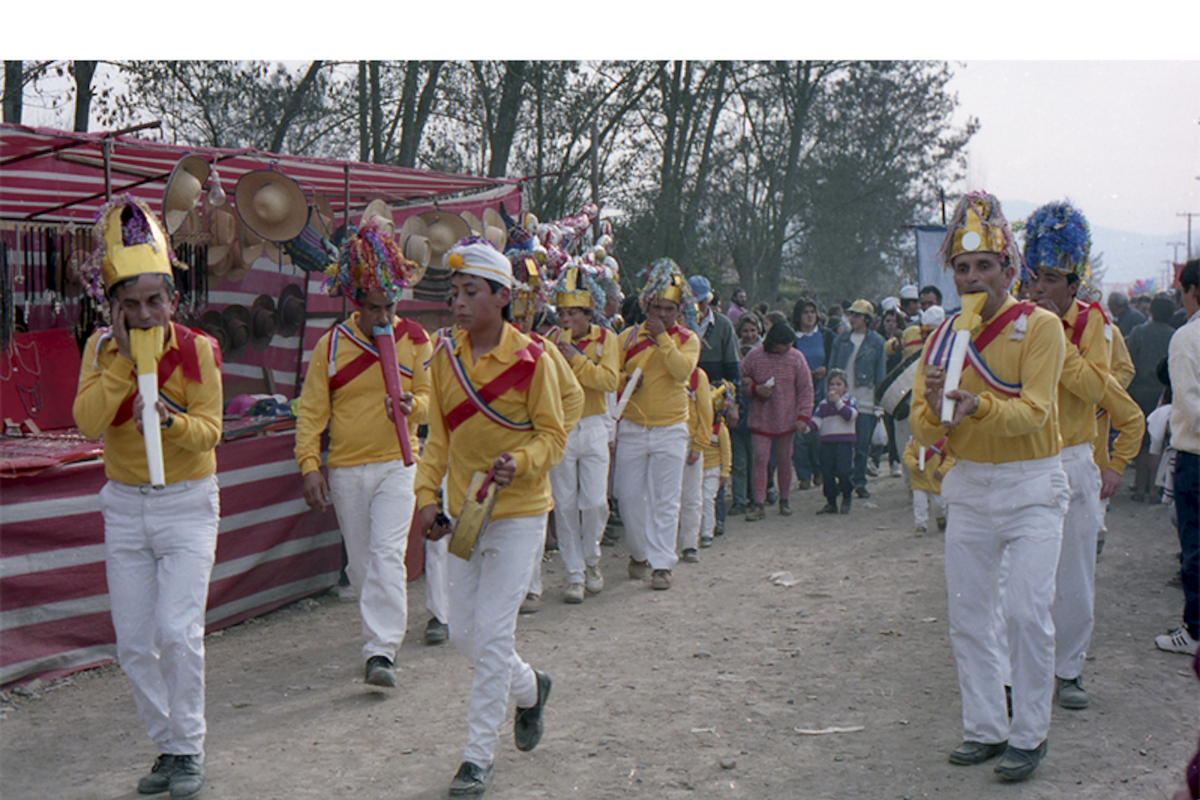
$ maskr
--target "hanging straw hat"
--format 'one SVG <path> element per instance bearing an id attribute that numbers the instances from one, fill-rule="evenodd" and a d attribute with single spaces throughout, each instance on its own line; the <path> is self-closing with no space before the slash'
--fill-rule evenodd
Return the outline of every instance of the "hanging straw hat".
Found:
<path id="1" fill-rule="evenodd" d="M 427 228 L 424 221 L 417 216 L 410 216 L 404 223 L 395 237 L 402 250 L 404 257 L 415 264 L 409 282 L 409 286 L 416 286 L 423 278 L 432 260 L 432 247 L 427 235 Z"/>
<path id="2" fill-rule="evenodd" d="M 428 230 L 426 234 L 430 242 L 433 262 L 440 263 L 444 255 L 462 239 L 472 235 L 469 225 L 460 215 L 449 212 L 437 210 L 420 214 L 420 218 L 425 222 Z"/>
<path id="3" fill-rule="evenodd" d="M 309 224 L 313 225 L 321 235 L 327 238 L 331 238 L 335 227 L 335 215 L 329 200 L 322 193 L 314 193 L 312 208 L 309 219 Z"/>
<path id="4" fill-rule="evenodd" d="M 253 348 L 260 351 L 265 350 L 269 345 L 277 330 L 277 316 L 274 298 L 266 294 L 255 297 L 250 312 L 250 343 Z"/>
<path id="5" fill-rule="evenodd" d="M 475 215 L 469 211 L 463 210 L 460 215 L 468 225 L 473 236 L 483 236 L 483 225 Z"/>
<path id="6" fill-rule="evenodd" d="M 222 208 L 214 208 L 209 216 L 208 230 L 211 237 L 207 252 L 207 264 L 209 274 L 223 279 L 233 267 L 233 248 L 238 239 L 239 227 L 236 215 L 230 211 Z"/>
<path id="7" fill-rule="evenodd" d="M 282 337 L 291 337 L 298 333 L 305 320 L 305 299 L 303 286 L 296 283 L 290 283 L 283 288 L 280 296 L 276 314 L 277 334 Z"/>
<path id="8" fill-rule="evenodd" d="M 168 181 L 164 193 L 162 206 L 167 234 L 174 234 L 181 226 L 191 210 L 196 206 L 203 192 L 203 186 L 210 173 L 210 164 L 199 156 L 185 155 L 174 167 Z"/>
<path id="9" fill-rule="evenodd" d="M 228 350 L 222 352 L 227 361 L 235 361 L 243 354 L 249 345 L 251 338 L 250 315 L 247 309 L 240 305 L 230 305 L 225 308 L 222 314 L 228 336 Z"/>
<path id="10" fill-rule="evenodd" d="M 376 226 L 389 237 L 395 237 L 395 225 L 392 210 L 383 199 L 375 199 L 370 202 L 362 214 L 358 225 L 360 229 L 367 227 L 371 220 L 377 220 Z"/>
<path id="11" fill-rule="evenodd" d="M 303 191 L 295 181 L 282 173 L 272 170 L 256 170 L 245 174 L 239 179 L 235 193 L 235 205 L 244 225 L 263 239 L 275 242 L 284 242 L 297 237 L 308 221 L 308 206 Z"/>

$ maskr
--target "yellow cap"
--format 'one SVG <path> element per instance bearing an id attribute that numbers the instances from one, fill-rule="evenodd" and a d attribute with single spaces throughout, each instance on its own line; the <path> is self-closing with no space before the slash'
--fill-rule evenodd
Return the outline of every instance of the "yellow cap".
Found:
<path id="1" fill-rule="evenodd" d="M 163 229 L 157 218 L 145 203 L 127 194 L 114 201 L 102 212 L 96 234 L 103 252 L 101 263 L 102 280 L 107 291 L 123 280 L 145 274 L 158 274 L 171 275 L 172 257 Z"/>
<path id="2" fill-rule="evenodd" d="M 555 305 L 559 307 L 570 307 L 593 308 L 593 299 L 591 293 L 587 288 L 578 266 L 565 266 L 561 274 L 554 297 Z"/>

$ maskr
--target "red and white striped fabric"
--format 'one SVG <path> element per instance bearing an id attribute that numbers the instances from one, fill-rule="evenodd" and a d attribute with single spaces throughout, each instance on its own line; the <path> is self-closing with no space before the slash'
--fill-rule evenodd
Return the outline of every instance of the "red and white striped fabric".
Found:
<path id="1" fill-rule="evenodd" d="M 4 528 L 0 543 L 0 686 L 36 677 L 53 678 L 115 659 L 115 647 L 105 579 L 103 522 L 97 496 L 105 481 L 103 463 L 95 461 L 54 468 L 31 478 L 4 479 L 0 499 Z M 311 512 L 303 501 L 301 481 L 293 455 L 294 437 L 291 433 L 238 440 L 220 445 L 217 450 L 222 516 L 206 617 L 208 631 L 222 629 L 336 585 L 341 567 L 341 538 L 333 511 Z"/>

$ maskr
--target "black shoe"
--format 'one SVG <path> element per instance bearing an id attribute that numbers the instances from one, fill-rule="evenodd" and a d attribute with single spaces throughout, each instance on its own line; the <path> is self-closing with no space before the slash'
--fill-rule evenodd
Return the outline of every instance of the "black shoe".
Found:
<path id="1" fill-rule="evenodd" d="M 1003 757 L 993 770 L 1003 779 L 1009 781 L 1019 781 L 1029 777 L 1038 766 L 1048 750 L 1048 744 L 1045 740 L 1035 748 L 1026 750 L 1009 746 L 1006 750 Z"/>
<path id="2" fill-rule="evenodd" d="M 852 497 L 849 495 L 845 495 L 843 498 L 840 510 L 840 514 L 849 514 L 851 510 L 852 504 Z"/>
<path id="3" fill-rule="evenodd" d="M 766 494 L 766 505 L 773 505 L 778 502 L 779 496 L 778 490 L 771 488 Z"/>
<path id="4" fill-rule="evenodd" d="M 855 487 L 855 494 L 860 498 L 865 499 L 870 497 L 870 494 L 868 490 L 864 484 L 864 486 Z"/>
<path id="5" fill-rule="evenodd" d="M 175 770 L 175 755 L 163 753 L 157 757 L 149 774 L 140 779 L 136 790 L 142 794 L 155 794 L 168 791 L 170 779 Z"/>
<path id="6" fill-rule="evenodd" d="M 620 540 L 620 534 L 614 527 L 607 527 L 601 539 L 600 545 L 606 547 L 612 547 L 617 545 Z"/>
<path id="7" fill-rule="evenodd" d="M 815 513 L 819 515 L 826 514 L 838 514 L 838 508 L 836 504 L 832 502 L 828 502 L 825 506 Z"/>
<path id="8" fill-rule="evenodd" d="M 392 661 L 385 656 L 373 656 L 366 661 L 364 682 L 369 685 L 385 687 L 395 687 L 396 681 L 392 666 Z"/>
<path id="9" fill-rule="evenodd" d="M 201 755 L 179 755 L 175 757 L 175 769 L 170 778 L 169 787 L 172 800 L 194 800 L 200 796 L 205 783 L 205 777 Z"/>
<path id="10" fill-rule="evenodd" d="M 439 645 L 445 643 L 449 637 L 449 630 L 448 625 L 437 618 L 433 616 L 427 624 L 424 635 L 426 645 Z"/>
<path id="11" fill-rule="evenodd" d="M 992 758 L 1005 752 L 1008 742 L 990 743 L 985 743 L 973 741 L 964 741 L 953 750 L 949 756 L 950 763 L 958 765 L 975 765 L 986 762 Z"/>
<path id="12" fill-rule="evenodd" d="M 452 781 L 449 788 L 449 796 L 475 796 L 484 794 L 490 786 L 494 775 L 494 767 L 490 764 L 486 767 L 482 767 L 472 762 L 463 761 Z"/>
<path id="13" fill-rule="evenodd" d="M 533 750 L 538 744 L 542 737 L 544 728 L 543 719 L 543 710 L 551 690 L 552 681 L 548 675 L 538 670 L 534 670 L 537 687 L 537 702 L 532 708 L 517 708 L 514 720 L 514 738 L 516 746 L 519 750 L 526 752 Z"/>

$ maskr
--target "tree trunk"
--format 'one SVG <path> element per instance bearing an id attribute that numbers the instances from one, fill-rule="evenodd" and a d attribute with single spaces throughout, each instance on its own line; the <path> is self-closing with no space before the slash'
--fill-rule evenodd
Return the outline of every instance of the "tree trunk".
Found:
<path id="1" fill-rule="evenodd" d="M 370 133 L 371 137 L 371 162 L 376 163 L 383 163 L 386 153 L 386 148 L 382 138 L 382 103 L 380 81 L 380 61 L 374 60 L 368 62 L 369 84 Z"/>
<path id="2" fill-rule="evenodd" d="M 7 123 L 20 124 L 22 119 L 23 101 L 23 61 L 5 61 L 5 84 L 3 104 L 3 121 Z"/>
<path id="3" fill-rule="evenodd" d="M 367 70 L 365 61 L 360 61 L 358 65 L 358 94 L 359 106 L 358 110 L 359 132 L 359 162 L 369 162 L 369 145 L 367 86 Z"/>
<path id="4" fill-rule="evenodd" d="M 500 103 L 495 116 L 495 123 L 489 135 L 490 158 L 487 177 L 504 177 L 517 128 L 517 122 L 523 99 L 523 91 L 528 62 L 520 61 L 506 62 Z"/>
<path id="5" fill-rule="evenodd" d="M 98 61 L 73 61 L 76 90 L 74 132 L 87 132 L 89 125 L 91 100 L 93 96 L 91 84 Z"/>
<path id="6" fill-rule="evenodd" d="M 289 98 L 281 118 L 277 124 L 271 140 L 269 151 L 278 153 L 282 150 L 289 126 L 299 111 L 305 96 L 315 81 L 316 77 L 324 62 L 316 59 L 310 65 L 304 76 Z"/>
<path id="7" fill-rule="evenodd" d="M 398 165 L 408 167 L 415 167 L 424 129 L 431 115 L 436 97 L 440 73 L 445 62 L 441 61 L 427 61 L 428 74 L 416 107 L 415 117 L 411 123 L 406 122 L 403 129 L 398 158 Z M 410 64 L 410 69 L 415 69 L 415 65 Z"/>

